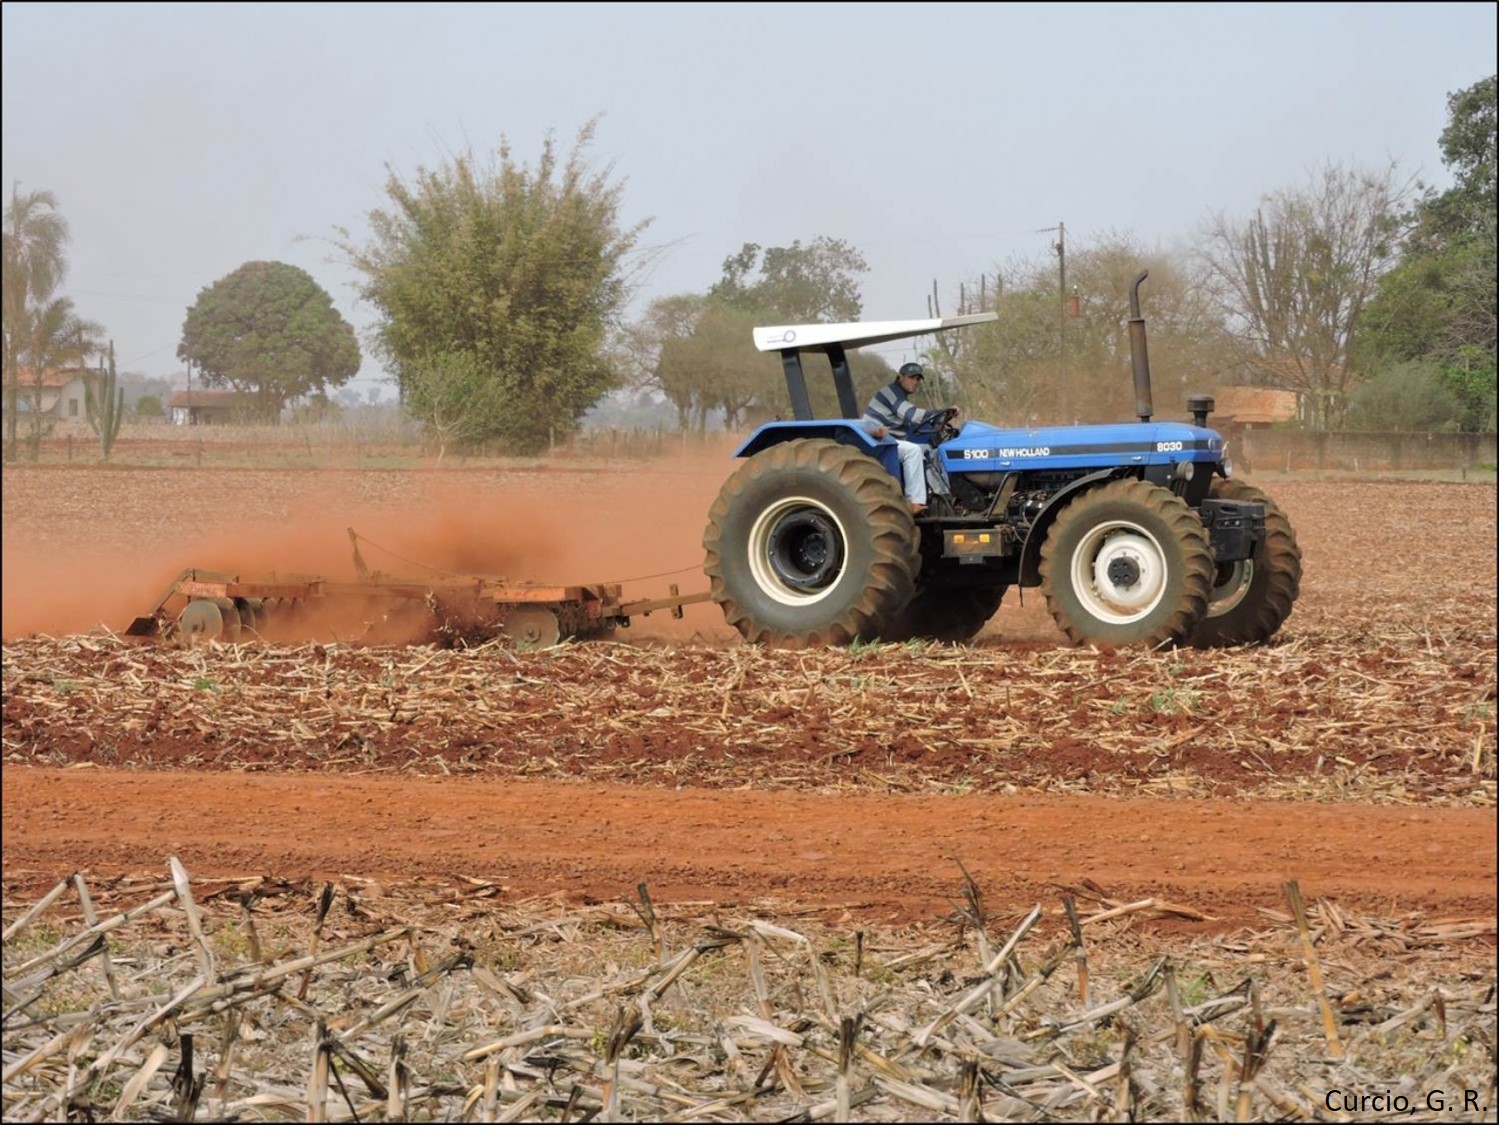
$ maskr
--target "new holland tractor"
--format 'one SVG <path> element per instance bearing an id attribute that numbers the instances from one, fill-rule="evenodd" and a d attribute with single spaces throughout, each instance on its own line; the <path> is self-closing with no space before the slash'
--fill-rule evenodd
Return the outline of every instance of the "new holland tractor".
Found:
<path id="1" fill-rule="evenodd" d="M 1264 642 L 1283 625 L 1299 592 L 1302 559 L 1290 522 L 1267 495 L 1234 478 L 1223 439 L 1205 423 L 1215 401 L 1203 395 L 1187 399 L 1193 423 L 1153 421 L 1149 357 L 1138 292 L 1147 270 L 1130 285 L 1130 336 L 1137 423 L 1010 429 L 960 419 L 951 409 L 928 418 L 912 440 L 927 446 L 931 489 L 927 511 L 915 517 L 903 496 L 897 442 L 873 438 L 863 426 L 845 350 L 995 320 L 995 313 L 906 321 L 755 328 L 756 348 L 780 353 L 795 419 L 763 424 L 737 450 L 744 463 L 728 478 L 710 512 L 703 544 L 712 598 L 748 642 L 786 648 L 919 638 L 964 642 L 983 629 L 1011 586 L 1041 588 L 1054 621 L 1074 644 L 1219 647 Z M 822 354 L 832 369 L 842 419 L 814 419 L 801 355 Z"/>

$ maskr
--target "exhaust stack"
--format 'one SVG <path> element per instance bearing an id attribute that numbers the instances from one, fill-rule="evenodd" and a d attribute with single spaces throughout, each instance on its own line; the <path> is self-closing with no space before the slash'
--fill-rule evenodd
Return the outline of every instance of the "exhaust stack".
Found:
<path id="1" fill-rule="evenodd" d="M 1151 377 L 1145 324 L 1140 311 L 1138 292 L 1140 286 L 1150 273 L 1144 269 L 1130 286 L 1130 310 L 1129 329 L 1137 416 L 1141 422 L 1148 423 L 1152 415 Z"/>

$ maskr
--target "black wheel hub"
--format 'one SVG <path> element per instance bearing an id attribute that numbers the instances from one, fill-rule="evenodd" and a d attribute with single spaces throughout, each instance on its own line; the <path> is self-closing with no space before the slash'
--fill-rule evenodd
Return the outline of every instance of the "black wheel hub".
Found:
<path id="1" fill-rule="evenodd" d="M 1138 562 L 1126 556 L 1120 556 L 1112 560 L 1108 567 L 1108 577 L 1112 584 L 1120 588 L 1130 587 L 1138 582 L 1140 577 Z"/>
<path id="2" fill-rule="evenodd" d="M 824 588 L 836 579 L 843 565 L 843 542 L 837 526 L 827 515 L 815 510 L 802 510 L 785 517 L 773 528 L 766 551 L 769 564 L 779 579 L 790 588 L 813 591 Z"/>

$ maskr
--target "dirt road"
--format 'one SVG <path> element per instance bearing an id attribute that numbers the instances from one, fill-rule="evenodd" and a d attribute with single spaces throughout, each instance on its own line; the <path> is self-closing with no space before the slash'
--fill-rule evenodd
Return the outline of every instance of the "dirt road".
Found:
<path id="1" fill-rule="evenodd" d="M 961 858 L 997 911 L 1054 901 L 1058 885 L 1092 879 L 1110 895 L 1129 902 L 1152 895 L 1200 910 L 1227 927 L 1253 923 L 1257 906 L 1279 907 L 1281 882 L 1298 878 L 1305 892 L 1381 914 L 1423 911 L 1434 917 L 1492 917 L 1496 910 L 1494 809 L 1423 806 L 1136 800 L 1043 796 L 942 796 L 695 791 L 483 779 L 449 780 L 275 774 L 50 770 L 7 765 L 3 781 L 4 873 L 9 880 L 161 869 L 168 854 L 177 854 L 196 876 L 269 874 L 282 877 L 467 875 L 505 883 L 516 900 L 561 890 L 570 901 L 623 898 L 644 880 L 656 898 L 747 903 L 767 898 L 818 905 L 848 904 L 853 912 L 892 922 L 947 912 L 962 883 L 952 856 Z"/>

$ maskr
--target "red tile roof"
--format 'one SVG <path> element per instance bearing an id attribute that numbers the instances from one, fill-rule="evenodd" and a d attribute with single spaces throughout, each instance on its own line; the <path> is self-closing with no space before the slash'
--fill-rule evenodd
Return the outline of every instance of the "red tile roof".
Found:
<path id="1" fill-rule="evenodd" d="M 44 371 L 40 386 L 44 389 L 60 389 L 70 382 L 88 374 L 91 370 L 84 368 L 71 368 L 67 369 L 51 369 Z M 36 389 L 39 385 L 33 373 L 22 367 L 19 386 L 23 390 L 28 388 Z"/>

